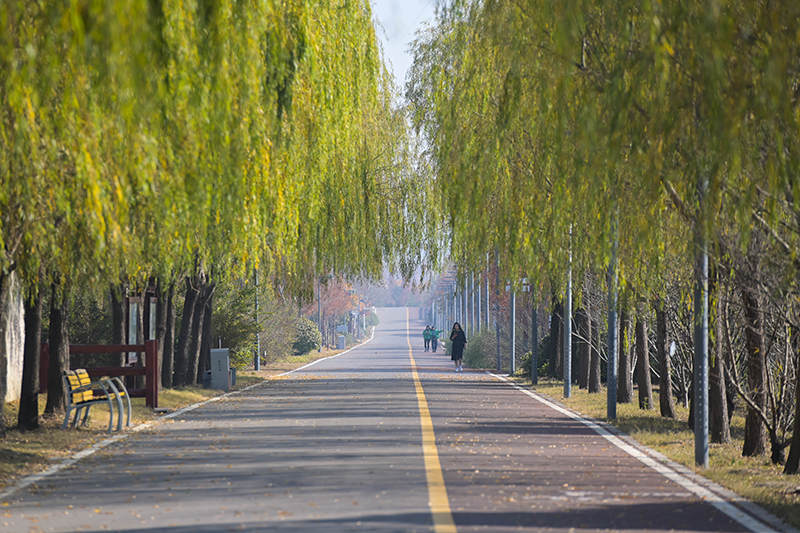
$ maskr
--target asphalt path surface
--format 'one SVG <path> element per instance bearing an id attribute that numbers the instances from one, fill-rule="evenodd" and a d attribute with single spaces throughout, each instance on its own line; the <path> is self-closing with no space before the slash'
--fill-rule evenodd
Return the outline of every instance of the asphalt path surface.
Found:
<path id="1" fill-rule="evenodd" d="M 0 531 L 143 531 L 196 532 L 250 531 L 301 532 L 364 532 L 651 531 L 770 531 L 769 527 L 737 509 L 707 489 L 599 426 L 486 372 L 467 369 L 457 374 L 447 354 L 423 352 L 422 328 L 415 309 L 379 309 L 380 322 L 373 340 L 357 348 L 139 430 L 4 498 Z"/>

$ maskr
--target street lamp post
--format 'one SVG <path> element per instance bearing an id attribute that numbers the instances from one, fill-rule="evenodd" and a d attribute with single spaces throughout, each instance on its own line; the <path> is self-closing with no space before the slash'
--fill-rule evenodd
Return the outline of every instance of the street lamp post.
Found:
<path id="1" fill-rule="evenodd" d="M 482 279 L 480 272 L 478 278 L 477 303 L 477 333 L 481 334 L 482 311 L 482 307 L 481 303 L 482 299 L 482 287 L 481 283 Z"/>
<path id="2" fill-rule="evenodd" d="M 462 328 L 467 336 L 468 330 L 471 335 L 471 329 L 467 327 L 469 320 L 469 290 L 466 276 L 465 274 L 464 285 L 463 298 L 464 314 Z"/>
<path id="3" fill-rule="evenodd" d="M 616 402 L 618 379 L 618 355 L 617 348 L 618 344 L 617 331 L 617 303 L 618 293 L 617 284 L 618 280 L 617 261 L 618 235 L 617 217 L 612 220 L 612 233 L 613 239 L 611 257 L 609 262 L 607 275 L 608 297 L 608 315 L 607 322 L 608 326 L 607 341 L 608 360 L 607 371 L 607 419 L 612 420 L 617 418 Z"/>
<path id="4" fill-rule="evenodd" d="M 260 368 L 260 329 L 259 302 L 259 280 L 258 271 L 256 268 L 255 273 L 255 280 L 256 292 L 255 297 L 256 319 L 256 323 L 258 326 L 256 336 L 256 353 L 254 359 L 254 370 L 259 372 Z"/>
<path id="5" fill-rule="evenodd" d="M 318 311 L 318 328 L 321 334 L 323 330 L 321 318 L 321 278 L 317 278 L 318 285 L 317 289 Z M 318 353 L 321 352 L 321 343 L 318 349 Z"/>
<path id="6" fill-rule="evenodd" d="M 531 283 L 530 290 L 532 303 L 531 318 L 532 322 L 531 333 L 532 348 L 531 353 L 531 379 L 534 386 L 538 384 L 538 313 L 536 299 L 536 294 L 532 281 Z"/>
<path id="7" fill-rule="evenodd" d="M 476 309 L 475 290 L 475 282 L 474 271 L 471 275 L 471 289 L 470 293 L 471 297 L 471 309 L 470 330 L 475 331 L 475 314 Z"/>
<path id="8" fill-rule="evenodd" d="M 501 351 L 500 328 L 499 313 L 500 315 L 500 284 L 498 262 L 498 253 L 496 248 L 495 251 L 495 295 L 496 295 L 494 307 L 494 319 L 496 338 L 496 369 L 498 373 L 501 372 Z"/>
<path id="9" fill-rule="evenodd" d="M 510 363 L 510 370 L 509 375 L 513 376 L 516 372 L 515 349 L 516 345 L 516 292 L 513 284 L 511 288 L 510 301 L 511 327 L 510 342 L 511 346 L 510 355 L 511 356 Z"/>
<path id="10" fill-rule="evenodd" d="M 567 274 L 568 274 L 564 314 L 564 335 L 563 339 L 564 345 L 563 350 L 564 358 L 563 362 L 564 380 L 564 398 L 571 398 L 571 375 L 572 351 L 571 347 L 572 333 L 571 314 L 572 316 L 572 252 L 571 248 L 572 230 L 572 226 L 570 226 L 569 263 Z"/>

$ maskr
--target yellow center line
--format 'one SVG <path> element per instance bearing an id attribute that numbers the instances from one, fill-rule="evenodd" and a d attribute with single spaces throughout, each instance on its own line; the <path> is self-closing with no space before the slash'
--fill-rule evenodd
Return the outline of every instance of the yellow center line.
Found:
<path id="1" fill-rule="evenodd" d="M 409 317 L 409 311 L 407 307 L 407 339 L 413 379 L 419 406 L 422 435 L 422 444 L 430 504 L 435 533 L 456 533 L 456 529 L 449 504 L 446 488 L 436 446 L 433 425 L 425 395 L 418 375 L 414 358 L 410 336 Z"/>

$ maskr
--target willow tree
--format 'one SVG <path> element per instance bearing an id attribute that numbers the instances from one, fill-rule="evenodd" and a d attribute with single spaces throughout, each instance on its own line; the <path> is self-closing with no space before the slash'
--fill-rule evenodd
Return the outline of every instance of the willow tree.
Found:
<path id="1" fill-rule="evenodd" d="M 29 295 L 57 280 L 67 287 L 129 283 L 132 288 L 144 286 L 155 276 L 167 287 L 180 279 L 218 281 L 249 274 L 256 267 L 294 294 L 311 293 L 313 274 L 332 270 L 353 277 L 378 277 L 386 263 L 410 275 L 427 256 L 419 251 L 434 219 L 423 216 L 425 188 L 417 170 L 407 170 L 413 148 L 377 43 L 368 2 L 290 3 L 272 1 L 241 3 L 98 1 L 67 4 L 4 3 L 0 8 L 0 144 L 0 285 L 9 271 L 17 271 Z"/>
<path id="2" fill-rule="evenodd" d="M 599 267 L 607 261 L 614 241 L 610 228 L 616 228 L 631 252 L 620 256 L 620 271 L 636 278 L 635 290 L 645 294 L 661 286 L 665 248 L 687 258 L 685 271 L 694 271 L 692 252 L 709 250 L 719 259 L 731 242 L 745 242 L 752 221 L 766 228 L 787 254 L 796 254 L 796 231 L 780 226 L 795 213 L 798 204 L 797 169 L 797 5 L 751 5 L 745 2 L 676 4 L 599 1 L 517 3 L 499 0 L 488 2 L 456 2 L 444 11 L 437 26 L 419 41 L 415 50 L 420 67 L 410 95 L 425 95 L 433 107 L 418 114 L 433 145 L 439 191 L 450 203 L 450 223 L 454 243 L 485 241 L 475 237 L 488 234 L 508 258 L 505 264 L 511 273 L 524 263 L 563 264 L 567 223 L 578 227 L 573 245 L 579 263 Z M 431 65 L 436 53 L 455 77 L 447 78 Z M 474 209 L 474 203 L 491 199 L 491 216 Z M 534 218 L 523 210 L 531 205 L 540 207 Z M 697 270 L 697 283 L 705 283 L 705 275 Z M 675 219 L 684 225 L 675 231 Z"/>
<path id="3" fill-rule="evenodd" d="M 91 88 L 109 78 L 114 60 L 103 61 L 95 53 L 109 42 L 109 32 L 87 23 L 90 15 L 76 7 L 19 3 L 4 3 L 0 18 L 4 27 L 0 49 L 3 77 L 0 102 L 4 119 L 2 131 L 3 157 L 0 184 L 3 218 L 0 234 L 2 271 L 15 271 L 23 281 L 26 294 L 31 298 L 54 281 L 63 287 L 55 292 L 59 299 L 68 299 L 70 285 L 97 280 L 126 239 L 119 222 L 124 209 L 125 199 L 121 189 L 128 177 L 119 175 L 112 156 L 121 135 L 110 133 L 116 117 L 104 104 L 110 97 Z M 63 387 L 59 372 L 52 382 L 56 389 Z M 124 93 L 114 97 L 119 103 L 127 100 Z M 60 372 L 60 365 L 52 364 L 53 371 Z"/>

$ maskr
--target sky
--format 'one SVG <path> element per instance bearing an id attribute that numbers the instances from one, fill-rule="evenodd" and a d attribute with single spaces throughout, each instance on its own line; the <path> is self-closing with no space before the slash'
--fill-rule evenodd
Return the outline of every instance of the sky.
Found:
<path id="1" fill-rule="evenodd" d="M 380 26 L 376 27 L 377 36 L 383 44 L 385 55 L 390 62 L 398 85 L 403 88 L 405 84 L 405 76 L 412 63 L 412 58 L 406 51 L 410 42 L 414 40 L 415 32 L 425 21 L 433 23 L 434 19 L 436 0 L 372 0 L 371 3 L 374 14 L 380 22 Z"/>
<path id="2" fill-rule="evenodd" d="M 397 85 L 404 91 L 406 73 L 412 64 L 412 58 L 406 51 L 410 43 L 414 40 L 416 32 L 425 21 L 433 25 L 437 0 L 371 0 L 371 5 L 374 17 L 379 21 L 376 25 L 376 34 L 382 44 L 386 58 L 390 64 L 388 65 L 393 71 Z M 386 279 L 392 278 L 387 272 Z"/>

